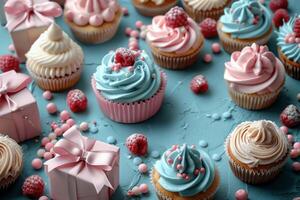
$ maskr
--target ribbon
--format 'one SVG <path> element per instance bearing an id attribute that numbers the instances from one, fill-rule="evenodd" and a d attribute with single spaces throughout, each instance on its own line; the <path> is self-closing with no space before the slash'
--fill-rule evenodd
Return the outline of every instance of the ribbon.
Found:
<path id="1" fill-rule="evenodd" d="M 3 97 L 5 101 L 6 101 L 11 111 L 16 111 L 18 108 L 18 104 L 12 99 L 11 99 L 9 95 L 15 93 L 16 93 L 26 88 L 29 83 L 31 82 L 31 78 L 25 74 L 17 73 L 16 72 L 12 70 L 13 71 L 9 71 L 0 75 L 0 99 L 1 101 Z"/>
<path id="2" fill-rule="evenodd" d="M 88 180 L 93 184 L 98 194 L 100 192 L 104 185 L 114 190 L 105 172 L 112 170 L 115 159 L 117 155 L 117 150 L 111 149 L 111 145 L 103 143 L 99 145 L 96 140 L 88 139 L 87 137 L 83 137 L 78 129 L 74 126 L 65 132 L 63 136 L 64 138 L 58 141 L 53 148 L 56 155 L 53 159 L 47 161 L 45 164 L 47 167 L 48 173 L 56 169 L 64 167 L 73 167 L 72 172 L 75 176 L 83 175 L 92 177 Z"/>
<path id="3" fill-rule="evenodd" d="M 35 3 L 34 0 L 8 0 L 4 8 L 6 13 L 10 16 L 11 16 L 11 20 L 6 20 L 8 21 L 6 26 L 10 32 L 14 30 L 21 24 L 25 23 L 27 28 L 29 28 L 37 25 L 38 21 L 40 22 L 47 23 L 47 22 L 52 23 L 53 21 L 52 17 L 57 17 L 61 15 L 62 14 L 62 10 L 60 6 L 56 3 L 54 2 L 43 1 L 45 2 L 39 2 Z"/>

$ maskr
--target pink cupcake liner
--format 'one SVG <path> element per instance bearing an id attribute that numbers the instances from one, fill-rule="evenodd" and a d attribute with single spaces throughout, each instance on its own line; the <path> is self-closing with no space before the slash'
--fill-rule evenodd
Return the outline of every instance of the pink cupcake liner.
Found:
<path id="1" fill-rule="evenodd" d="M 157 113 L 161 106 L 163 102 L 166 87 L 167 79 L 166 74 L 162 72 L 161 74 L 162 80 L 161 88 L 159 90 L 154 96 L 147 100 L 130 103 L 119 103 L 108 100 L 102 96 L 100 91 L 96 87 L 96 83 L 93 77 L 91 83 L 99 105 L 104 114 L 114 121 L 122 123 L 136 123 L 144 121 L 150 118 Z"/>

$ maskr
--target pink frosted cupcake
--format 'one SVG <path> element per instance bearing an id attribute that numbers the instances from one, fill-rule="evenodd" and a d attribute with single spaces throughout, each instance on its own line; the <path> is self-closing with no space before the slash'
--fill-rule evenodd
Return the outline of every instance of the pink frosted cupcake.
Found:
<path id="1" fill-rule="evenodd" d="M 138 52 L 123 48 L 119 48 L 114 52 L 110 52 L 103 57 L 101 64 L 97 69 L 92 78 L 92 84 L 93 90 L 96 96 L 101 109 L 112 120 L 123 123 L 135 123 L 147 120 L 148 119 L 158 112 L 162 104 L 165 92 L 166 84 L 166 75 L 162 72 L 160 72 L 151 59 L 145 52 Z"/>
<path id="2" fill-rule="evenodd" d="M 285 72 L 283 64 L 281 62 L 273 53 L 269 51 L 267 46 L 260 46 L 254 43 L 250 46 L 246 47 L 241 51 L 234 52 L 231 56 L 231 61 L 225 63 L 225 69 L 224 78 L 227 82 L 229 93 L 233 101 L 240 107 L 252 110 L 257 110 L 269 107 L 274 103 L 283 87 L 285 80 Z"/>
<path id="3" fill-rule="evenodd" d="M 95 1 L 91 0 L 67 0 L 65 6 L 65 10 L 64 14 L 66 22 L 70 27 L 77 39 L 85 43 L 90 43 L 95 44 L 102 43 L 111 39 L 116 33 L 120 23 L 122 17 L 122 13 L 121 8 L 116 0 L 99 0 Z"/>

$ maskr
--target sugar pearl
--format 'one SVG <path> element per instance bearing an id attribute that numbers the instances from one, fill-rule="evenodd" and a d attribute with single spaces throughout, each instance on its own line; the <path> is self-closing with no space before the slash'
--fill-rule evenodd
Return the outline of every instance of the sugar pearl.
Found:
<path id="1" fill-rule="evenodd" d="M 45 149 L 46 151 L 50 151 L 51 147 L 52 149 L 54 145 L 50 142 L 45 145 Z"/>
<path id="2" fill-rule="evenodd" d="M 69 119 L 65 122 L 71 127 L 76 124 L 75 120 L 73 119 Z"/>
<path id="3" fill-rule="evenodd" d="M 290 157 L 293 159 L 297 158 L 299 155 L 299 151 L 295 149 L 292 149 L 290 152 Z"/>
<path id="4" fill-rule="evenodd" d="M 236 191 L 235 196 L 236 200 L 247 200 L 248 198 L 248 194 L 244 189 L 240 189 Z"/>
<path id="5" fill-rule="evenodd" d="M 130 34 L 131 37 L 138 38 L 139 36 L 139 32 L 136 30 L 132 30 Z"/>
<path id="6" fill-rule="evenodd" d="M 143 163 L 139 165 L 138 168 L 139 172 L 142 173 L 146 173 L 148 170 L 148 166 L 144 163 Z"/>
<path id="7" fill-rule="evenodd" d="M 293 146 L 295 149 L 300 149 L 300 142 L 295 142 Z"/>
<path id="8" fill-rule="evenodd" d="M 47 110 L 49 114 L 55 114 L 57 112 L 57 108 L 56 104 L 52 103 L 48 103 L 46 107 Z"/>
<path id="9" fill-rule="evenodd" d="M 294 138 L 293 135 L 289 134 L 287 136 L 289 143 L 293 143 L 294 142 Z"/>
<path id="10" fill-rule="evenodd" d="M 33 168 L 37 170 L 42 168 L 42 166 L 43 164 L 41 159 L 37 158 L 36 158 L 32 160 L 32 164 L 31 162 Z"/>
<path id="11" fill-rule="evenodd" d="M 137 186 L 136 186 L 131 189 L 133 190 L 131 190 L 134 195 L 136 195 L 136 196 L 141 194 L 140 188 Z"/>
<path id="12" fill-rule="evenodd" d="M 220 44 L 216 42 L 217 43 L 213 43 L 211 46 L 213 53 L 217 53 L 216 54 L 221 52 L 221 45 Z"/>
<path id="13" fill-rule="evenodd" d="M 128 16 L 129 14 L 128 8 L 124 7 L 122 7 L 122 11 L 124 16 Z"/>
<path id="14" fill-rule="evenodd" d="M 149 189 L 147 184 L 144 183 L 140 185 L 139 188 L 140 192 L 144 194 L 147 193 L 148 193 Z"/>
<path id="15" fill-rule="evenodd" d="M 64 133 L 65 132 L 71 127 L 66 123 L 63 123 L 65 124 L 61 124 L 63 125 L 60 127 Z"/>
<path id="16" fill-rule="evenodd" d="M 141 29 L 142 25 L 143 27 L 143 22 L 139 20 L 138 21 L 137 20 L 135 24 L 136 28 Z"/>
<path id="17" fill-rule="evenodd" d="M 52 132 L 52 133 L 49 134 L 48 137 L 51 141 L 52 140 L 56 139 L 57 135 L 56 134 Z"/>
<path id="18" fill-rule="evenodd" d="M 45 152 L 45 149 L 38 149 L 37 152 L 37 156 L 41 158 L 42 158 Z"/>
<path id="19" fill-rule="evenodd" d="M 65 121 L 69 119 L 70 117 L 70 115 L 68 111 L 64 110 L 60 113 L 60 119 L 63 121 Z"/>
<path id="20" fill-rule="evenodd" d="M 130 36 L 132 29 L 130 27 L 126 27 L 125 30 L 125 34 L 128 36 Z"/>
<path id="21" fill-rule="evenodd" d="M 52 158 L 53 156 L 53 154 L 49 152 L 45 152 L 43 156 L 45 160 L 48 160 Z"/>
<path id="22" fill-rule="evenodd" d="M 81 131 L 85 131 L 84 132 L 88 130 L 89 128 L 89 126 L 87 122 L 82 122 L 79 127 Z"/>
<path id="23" fill-rule="evenodd" d="M 57 136 L 61 136 L 63 134 L 63 130 L 60 128 L 56 128 L 54 131 L 54 132 Z"/>
<path id="24" fill-rule="evenodd" d="M 288 132 L 288 127 L 284 126 L 281 126 L 280 129 L 284 134 L 287 134 Z"/>
<path id="25" fill-rule="evenodd" d="M 12 44 L 11 43 L 8 47 L 9 51 L 14 52 L 15 52 L 15 46 Z"/>
<path id="26" fill-rule="evenodd" d="M 297 172 L 299 172 L 300 170 L 300 162 L 293 162 L 292 165 L 292 169 Z"/>
<path id="27" fill-rule="evenodd" d="M 42 138 L 41 142 L 41 146 L 44 146 L 51 141 L 50 140 L 48 137 L 43 137 L 45 138 Z"/>
<path id="28" fill-rule="evenodd" d="M 213 60 L 212 56 L 209 54 L 205 54 L 203 58 L 204 62 L 209 63 Z"/>
<path id="29" fill-rule="evenodd" d="M 50 199 L 46 196 L 41 196 L 41 198 L 40 196 L 38 200 L 48 200 Z"/>
<path id="30" fill-rule="evenodd" d="M 52 91 L 47 91 L 43 92 L 43 98 L 47 100 L 51 100 L 53 96 L 51 92 Z"/>

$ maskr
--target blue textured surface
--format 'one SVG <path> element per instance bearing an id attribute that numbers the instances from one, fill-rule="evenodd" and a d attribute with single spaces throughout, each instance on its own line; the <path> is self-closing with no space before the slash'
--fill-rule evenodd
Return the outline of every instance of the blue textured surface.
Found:
<path id="1" fill-rule="evenodd" d="M 165 70 L 168 76 L 168 85 L 164 104 L 157 115 L 144 123 L 129 125 L 114 123 L 104 116 L 96 103 L 90 84 L 90 78 L 103 56 L 110 50 L 118 47 L 127 45 L 128 39 L 123 33 L 126 26 L 134 27 L 134 22 L 139 19 L 146 23 L 150 23 L 150 18 L 143 17 L 136 13 L 128 0 L 122 0 L 121 4 L 128 6 L 131 16 L 123 18 L 118 34 L 114 39 L 104 44 L 92 46 L 81 44 L 85 54 L 85 68 L 80 81 L 75 87 L 81 89 L 88 95 L 89 103 L 89 109 L 83 114 L 71 114 L 77 122 L 87 121 L 91 122 L 95 120 L 99 131 L 95 133 L 85 133 L 90 137 L 106 141 L 107 136 L 112 136 L 117 139 L 117 144 L 121 149 L 121 175 L 120 186 L 112 199 L 117 200 L 126 199 L 126 191 L 130 185 L 137 183 L 149 183 L 149 177 L 138 174 L 137 169 L 133 162 L 133 158 L 129 158 L 127 150 L 124 144 L 126 137 L 135 132 L 142 132 L 148 137 L 150 146 L 149 152 L 157 149 L 161 153 L 169 146 L 175 143 L 186 143 L 198 145 L 200 140 L 208 141 L 208 147 L 204 149 L 211 155 L 216 154 L 222 156 L 222 160 L 216 163 L 221 175 L 221 184 L 215 199 L 234 199 L 235 190 L 242 188 L 248 190 L 250 199 L 257 200 L 277 200 L 290 199 L 300 195 L 300 176 L 291 171 L 291 161 L 285 166 L 283 171 L 277 179 L 268 184 L 260 186 L 248 185 L 238 180 L 232 173 L 227 162 L 227 158 L 224 154 L 224 139 L 236 125 L 245 120 L 268 119 L 272 120 L 279 124 L 279 112 L 287 105 L 291 103 L 298 104 L 296 96 L 299 91 L 299 82 L 288 77 L 285 87 L 278 100 L 270 109 L 259 111 L 247 111 L 234 106 L 230 100 L 223 80 L 224 62 L 229 60 L 229 55 L 223 51 L 220 55 L 213 55 L 214 59 L 211 64 L 205 64 L 200 60 L 190 69 L 183 71 L 173 71 Z M 0 200 L 16 200 L 27 199 L 21 195 L 21 185 L 26 177 L 32 174 L 39 174 L 47 180 L 43 170 L 36 171 L 31 168 L 31 160 L 36 157 L 36 153 L 40 143 L 33 140 L 22 144 L 24 152 L 25 166 L 23 173 L 16 183 L 7 190 L 0 193 Z M 57 116 L 48 115 L 45 108 L 47 101 L 40 97 L 42 92 L 37 86 L 33 93 L 37 99 L 42 118 L 43 134 L 45 135 L 50 131 L 49 122 L 59 120 Z M 210 88 L 207 94 L 196 96 L 189 90 L 189 82 L 196 74 L 203 74 L 208 78 Z M 9 53 L 7 48 L 11 41 L 6 30 L 0 29 L 0 54 Z M 66 108 L 65 97 L 67 92 L 55 94 L 53 100 L 61 111 Z M 290 13 L 300 12 L 299 0 L 290 0 Z M 215 113 L 221 115 L 228 111 L 232 114 L 232 118 L 216 120 L 210 117 Z M 210 45 L 214 40 L 208 40 L 201 54 L 211 53 Z M 157 199 L 151 185 L 151 193 L 141 198 L 151 200 Z M 156 160 L 150 156 L 142 159 L 150 167 Z M 60 18 L 58 22 L 66 32 L 71 33 Z M 274 35 L 269 44 L 272 50 L 276 49 Z M 149 52 L 148 48 L 142 40 L 139 46 Z M 298 128 L 291 131 L 297 140 Z M 23 65 L 22 72 L 26 71 Z M 132 176 L 136 179 L 132 182 Z M 48 195 L 48 186 L 46 193 Z"/>

